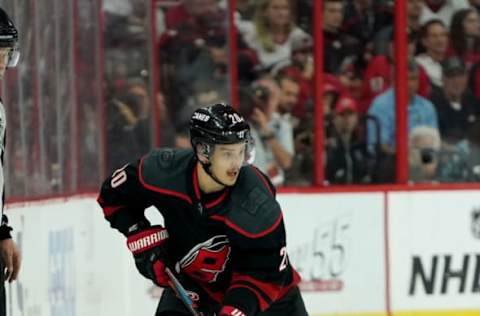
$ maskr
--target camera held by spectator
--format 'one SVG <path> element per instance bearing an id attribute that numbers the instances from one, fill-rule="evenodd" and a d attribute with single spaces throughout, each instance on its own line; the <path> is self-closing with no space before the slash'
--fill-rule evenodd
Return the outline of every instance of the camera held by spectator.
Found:
<path id="1" fill-rule="evenodd" d="M 457 148 L 442 148 L 441 138 L 438 129 L 427 126 L 419 126 L 412 130 L 409 137 L 409 150 L 410 180 L 414 182 L 467 182 L 474 181 L 474 173 L 467 160 L 466 154 Z"/>
<path id="2" fill-rule="evenodd" d="M 285 171 L 291 168 L 293 161 L 294 150 L 293 137 L 293 129 L 290 121 L 285 117 L 278 113 L 278 108 L 280 100 L 280 89 L 274 80 L 263 79 L 259 81 L 240 95 L 240 113 L 246 116 L 251 124 L 251 133 L 255 143 L 256 152 L 255 163 L 263 172 L 267 174 L 274 185 L 282 185 L 285 180 Z"/>

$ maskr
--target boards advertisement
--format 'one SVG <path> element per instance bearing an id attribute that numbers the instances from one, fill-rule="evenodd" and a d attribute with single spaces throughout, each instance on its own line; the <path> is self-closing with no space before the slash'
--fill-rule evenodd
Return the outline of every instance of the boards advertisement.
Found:
<path id="1" fill-rule="evenodd" d="M 416 315 L 420 316 L 441 315 L 480 315 L 480 191 L 438 191 L 436 192 L 397 192 L 388 194 L 389 231 L 392 311 L 396 315 Z"/>
<path id="2" fill-rule="evenodd" d="M 291 193 L 277 195 L 284 214 L 287 237 L 289 259 L 302 276 L 301 290 L 310 316 L 387 316 L 471 316 L 480 314 L 480 191 L 453 191 L 427 191 L 308 194 Z M 22 206 L 9 206 L 7 213 L 14 228 L 13 235 L 24 257 L 19 280 L 7 285 L 8 316 L 81 316 L 86 315 L 109 316 L 154 315 L 162 290 L 154 286 L 137 272 L 130 252 L 125 245 L 125 237 L 109 227 L 94 197 L 36 202 Z M 152 223 L 163 223 L 157 212 L 151 209 L 146 214 Z"/>
<path id="3" fill-rule="evenodd" d="M 154 315 L 159 295 L 158 290 L 150 285 L 152 284 L 137 273 L 130 251 L 125 247 L 125 238 L 119 233 L 111 229 L 103 217 L 102 212 L 93 198 L 83 199 L 53 201 L 46 203 L 34 203 L 26 206 L 7 209 L 10 223 L 14 227 L 13 236 L 22 252 L 22 266 L 18 281 L 7 285 L 8 316 L 79 316 L 88 315 L 109 316 Z"/>
<path id="4" fill-rule="evenodd" d="M 302 277 L 301 288 L 310 315 L 385 315 L 385 302 L 384 217 L 384 199 L 382 193 L 367 193 L 345 194 L 285 194 L 278 197 L 283 210 L 286 229 L 289 258 Z"/>

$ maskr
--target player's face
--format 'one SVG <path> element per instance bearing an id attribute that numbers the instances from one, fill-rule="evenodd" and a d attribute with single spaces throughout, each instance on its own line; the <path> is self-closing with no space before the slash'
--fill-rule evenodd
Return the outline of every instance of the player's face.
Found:
<path id="1" fill-rule="evenodd" d="M 211 157 L 211 171 L 215 177 L 216 177 L 223 183 L 229 186 L 234 185 L 236 181 L 241 167 L 245 159 L 246 143 L 238 143 L 238 144 L 220 145 L 216 145 L 212 156 Z"/>

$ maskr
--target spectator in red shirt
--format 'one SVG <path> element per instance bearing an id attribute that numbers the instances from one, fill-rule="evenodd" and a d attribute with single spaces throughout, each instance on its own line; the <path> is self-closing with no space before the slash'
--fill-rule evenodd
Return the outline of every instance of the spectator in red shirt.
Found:
<path id="1" fill-rule="evenodd" d="M 362 67 L 362 62 L 356 59 L 350 61 L 350 63 L 345 63 L 341 68 L 337 77 L 341 84 L 342 89 L 349 95 L 357 101 L 361 100 L 362 94 L 363 85 L 364 77 L 363 79 L 364 69 Z"/>
<path id="2" fill-rule="evenodd" d="M 226 12 L 219 7 L 216 0 L 185 0 L 179 4 L 170 8 L 165 15 L 166 31 L 162 33 L 157 44 L 162 55 L 160 58 L 160 62 L 170 64 L 174 63 L 178 64 L 191 62 L 201 50 L 197 49 L 202 45 L 207 37 L 213 33 L 218 33 L 225 32 L 225 22 L 227 17 Z"/>
<path id="3" fill-rule="evenodd" d="M 167 12 L 165 17 L 166 29 L 177 29 L 180 24 L 188 23 L 197 24 L 201 26 L 209 22 L 209 19 L 216 15 L 220 10 L 217 0 L 183 0 L 177 5 L 170 8 Z"/>
<path id="4" fill-rule="evenodd" d="M 359 109 L 363 114 L 367 111 L 373 99 L 380 94 L 384 92 L 389 88 L 393 81 L 393 76 L 392 78 L 394 63 L 394 34 L 392 29 L 389 37 L 388 46 L 388 55 L 378 55 L 373 58 L 365 70 L 363 84 L 361 101 L 359 105 Z M 430 89 L 430 85 L 428 77 L 422 66 L 419 66 L 419 81 L 418 94 L 424 97 L 428 96 Z M 413 37 L 409 35 L 409 55 L 412 56 L 414 52 L 414 48 L 416 43 Z"/>

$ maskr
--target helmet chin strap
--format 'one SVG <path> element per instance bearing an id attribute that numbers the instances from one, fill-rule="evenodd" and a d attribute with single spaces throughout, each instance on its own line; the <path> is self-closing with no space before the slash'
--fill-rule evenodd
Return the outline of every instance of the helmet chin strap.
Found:
<path id="1" fill-rule="evenodd" d="M 205 163 L 201 161 L 200 162 L 205 172 L 217 183 L 223 186 L 227 187 L 231 186 L 224 183 L 219 179 L 215 176 L 211 170 L 211 162 L 209 161 L 206 163 Z"/>
<path id="2" fill-rule="evenodd" d="M 211 165 L 210 156 L 211 152 L 207 152 L 209 151 L 202 153 L 206 156 L 208 160 L 207 162 L 203 162 L 202 160 L 197 157 L 197 159 L 200 163 L 205 172 L 213 179 L 216 183 L 225 187 L 229 187 L 230 185 L 224 183 L 219 179 L 215 176 L 211 170 Z"/>

